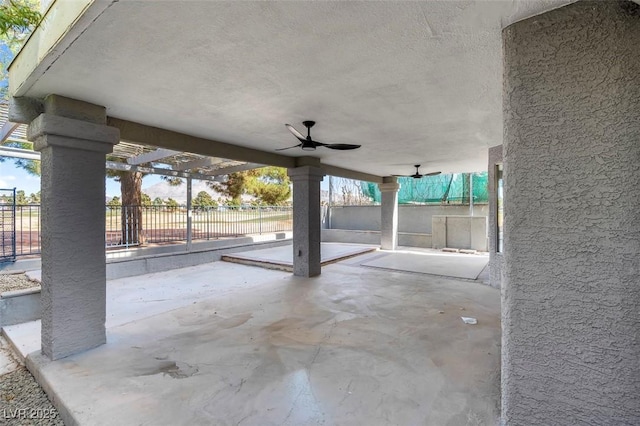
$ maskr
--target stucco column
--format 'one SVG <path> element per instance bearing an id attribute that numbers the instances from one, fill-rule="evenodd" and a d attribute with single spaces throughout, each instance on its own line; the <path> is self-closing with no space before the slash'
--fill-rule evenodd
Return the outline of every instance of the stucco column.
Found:
<path id="1" fill-rule="evenodd" d="M 50 95 L 45 102 L 45 111 L 28 126 L 28 139 L 34 142 L 34 148 L 41 152 L 42 254 L 42 353 L 52 359 L 57 359 L 92 348 L 105 343 L 106 268 L 105 263 L 105 154 L 111 152 L 119 139 L 119 130 L 105 125 L 106 117 L 105 109 L 99 106 Z"/>
<path id="2" fill-rule="evenodd" d="M 397 177 L 383 177 L 383 183 L 378 185 L 381 192 L 381 249 L 386 250 L 395 250 L 397 247 L 398 231 L 398 200 L 397 196 L 400 186 L 397 182 Z"/>
<path id="3" fill-rule="evenodd" d="M 581 1 L 517 23 L 504 30 L 504 137 L 505 247 L 503 293 L 502 412 L 506 425 L 581 424 L 640 424 L 640 342 L 638 335 L 640 316 L 640 5 L 629 1 Z"/>
<path id="4" fill-rule="evenodd" d="M 323 170 L 317 167 L 309 166 L 288 169 L 288 174 L 293 184 L 293 272 L 295 276 L 310 277 L 320 275 L 321 271 L 321 220 L 320 197 L 320 184 L 324 175 Z"/>

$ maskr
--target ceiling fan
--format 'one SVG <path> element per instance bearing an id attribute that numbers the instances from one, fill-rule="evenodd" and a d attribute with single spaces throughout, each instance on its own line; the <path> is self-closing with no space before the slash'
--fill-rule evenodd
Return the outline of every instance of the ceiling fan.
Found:
<path id="1" fill-rule="evenodd" d="M 414 165 L 415 169 L 416 167 L 416 173 L 412 175 L 394 175 L 392 176 L 401 177 L 411 177 L 415 179 L 419 179 L 423 177 L 432 176 L 433 176 L 437 175 L 441 173 L 440 171 L 423 174 L 419 174 L 419 169 L 421 165 Z"/>
<path id="2" fill-rule="evenodd" d="M 310 135 L 310 129 L 315 125 L 315 121 L 303 121 L 303 125 L 307 128 L 308 133 L 306 138 L 292 126 L 289 124 L 284 124 L 287 128 L 301 143 L 290 147 L 277 149 L 275 151 L 280 151 L 289 149 L 299 147 L 306 151 L 312 151 L 319 147 L 324 147 L 337 150 L 350 150 L 360 148 L 362 145 L 344 144 L 329 144 L 313 141 Z"/>

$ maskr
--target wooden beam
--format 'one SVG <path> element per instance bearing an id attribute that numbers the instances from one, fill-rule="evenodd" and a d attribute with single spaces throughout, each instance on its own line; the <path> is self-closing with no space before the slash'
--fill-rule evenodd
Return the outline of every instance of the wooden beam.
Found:
<path id="1" fill-rule="evenodd" d="M 295 166 L 295 158 L 269 152 L 193 136 L 112 117 L 108 117 L 107 124 L 120 129 L 120 136 L 122 141 L 153 146 L 208 156 L 230 159 L 237 161 L 256 162 L 263 164 L 289 168 Z"/>
<path id="2" fill-rule="evenodd" d="M 177 151 L 161 148 L 160 148 L 153 151 L 135 156 L 127 159 L 127 163 L 133 165 L 138 165 L 155 161 L 160 160 L 164 158 L 173 156 L 182 153 L 182 151 Z"/>

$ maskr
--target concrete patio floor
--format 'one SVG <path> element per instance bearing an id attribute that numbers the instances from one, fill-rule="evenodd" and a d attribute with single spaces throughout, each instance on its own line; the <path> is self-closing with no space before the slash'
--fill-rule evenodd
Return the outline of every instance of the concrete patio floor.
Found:
<path id="1" fill-rule="evenodd" d="M 50 363 L 38 353 L 39 322 L 6 328 L 7 335 L 28 355 L 27 363 L 67 419 L 90 425 L 214 425 L 300 425 L 311 424 L 344 425 L 364 424 L 387 425 L 496 425 L 499 416 L 500 292 L 480 283 L 419 274 L 387 271 L 359 266 L 360 258 L 372 258 L 372 253 L 323 267 L 322 276 L 309 279 L 297 278 L 286 272 L 221 262 L 108 282 L 108 344 L 90 351 Z M 463 324 L 460 316 L 477 317 L 478 325 Z"/>

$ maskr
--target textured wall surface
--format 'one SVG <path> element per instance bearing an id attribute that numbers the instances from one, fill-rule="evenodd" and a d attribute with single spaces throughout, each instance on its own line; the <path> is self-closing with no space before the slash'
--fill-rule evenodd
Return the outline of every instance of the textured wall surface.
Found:
<path id="1" fill-rule="evenodd" d="M 501 288 L 501 279 L 503 268 L 504 258 L 503 253 L 497 253 L 497 194 L 496 165 L 503 162 L 503 145 L 489 148 L 488 173 L 489 212 L 488 223 L 488 241 L 490 258 L 489 262 L 490 280 L 490 286 L 497 288 Z"/>
<path id="2" fill-rule="evenodd" d="M 318 276 L 321 272 L 321 256 L 320 249 L 321 237 L 320 184 L 324 175 L 321 169 L 310 166 L 304 166 L 287 170 L 293 186 L 293 275 L 305 277 Z"/>
<path id="3" fill-rule="evenodd" d="M 104 153 L 77 150 L 54 146 L 50 146 L 42 150 L 42 347 L 43 353 L 54 360 L 105 343 L 106 276 L 104 250 L 104 165 L 105 158 Z"/>
<path id="4" fill-rule="evenodd" d="M 579 424 L 584 425 L 640 425 L 640 263 L 640 39 L 640 5 L 627 1 L 577 2 L 576 3 L 515 24 L 504 30 L 505 208 L 505 270 L 503 286 L 503 325 L 502 392 L 503 422 L 509 425 Z"/>
<path id="5" fill-rule="evenodd" d="M 399 232 L 432 234 L 432 216 L 437 215 L 447 216 L 456 215 L 469 215 L 469 206 L 455 205 L 399 205 L 398 212 L 398 228 Z M 380 206 L 334 206 L 332 210 L 332 229 L 365 230 L 380 231 L 381 210 Z M 474 205 L 474 216 L 488 216 L 488 208 L 487 204 Z"/>

